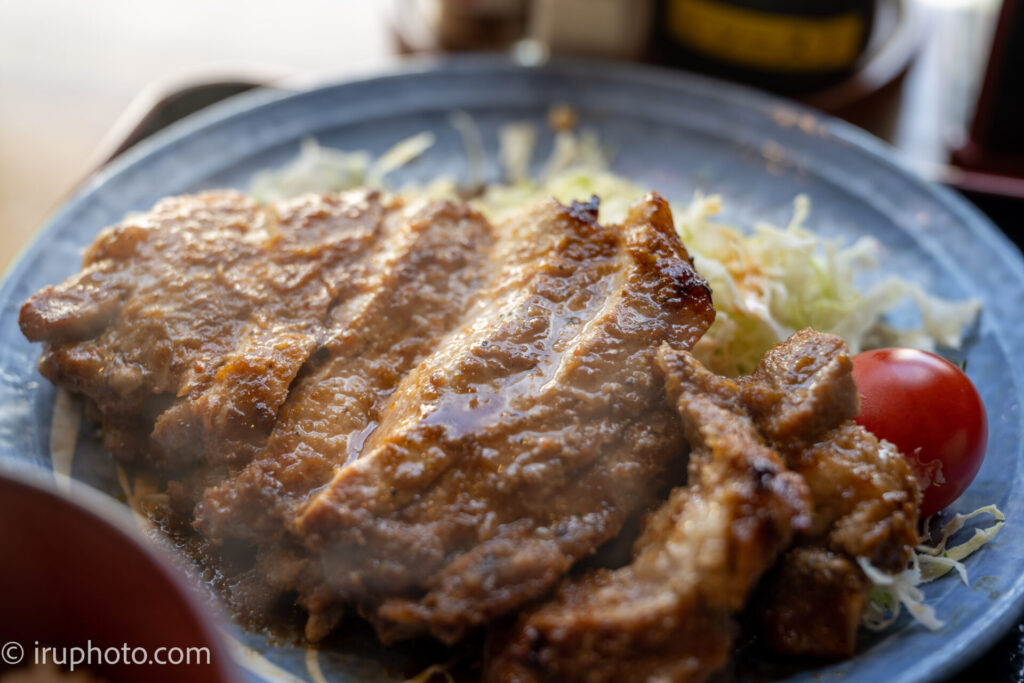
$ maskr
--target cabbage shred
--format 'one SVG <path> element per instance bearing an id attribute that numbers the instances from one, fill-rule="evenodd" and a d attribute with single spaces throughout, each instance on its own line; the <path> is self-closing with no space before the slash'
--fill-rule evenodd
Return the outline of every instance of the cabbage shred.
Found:
<path id="1" fill-rule="evenodd" d="M 946 624 L 935 615 L 934 609 L 924 603 L 924 596 L 918 586 L 935 580 L 955 569 L 964 585 L 969 585 L 967 569 L 961 561 L 997 536 L 1004 523 L 1004 514 L 994 505 L 988 505 L 967 514 L 957 514 L 943 526 L 939 541 L 933 546 L 919 544 L 912 554 L 910 566 L 900 574 L 891 575 L 880 571 L 862 557 L 857 561 L 873 584 L 863 622 L 869 630 L 885 630 L 897 620 L 903 606 L 920 623 L 932 630 L 939 630 Z M 967 540 L 947 549 L 947 543 L 969 520 L 984 514 L 991 515 L 997 522 L 983 529 L 975 529 L 973 535 Z"/>

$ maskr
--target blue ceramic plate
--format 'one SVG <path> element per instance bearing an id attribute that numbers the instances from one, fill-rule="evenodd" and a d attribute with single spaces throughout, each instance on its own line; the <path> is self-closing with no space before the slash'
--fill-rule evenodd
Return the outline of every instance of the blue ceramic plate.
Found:
<path id="1" fill-rule="evenodd" d="M 449 112 L 458 109 L 472 114 L 493 153 L 499 126 L 512 120 L 542 122 L 551 103 L 568 102 L 617 154 L 615 170 L 682 202 L 698 190 L 723 194 L 727 218 L 746 224 L 761 218 L 784 224 L 791 214 L 794 194 L 809 193 L 813 202 L 811 226 L 827 234 L 852 239 L 867 233 L 884 246 L 884 269 L 918 280 L 930 291 L 949 298 L 977 297 L 984 302 L 983 315 L 967 346 L 968 370 L 990 411 L 990 453 L 976 482 L 954 508 L 963 512 L 994 501 L 1006 512 L 1008 522 L 996 540 L 967 562 L 972 588 L 948 578 L 927 586 L 926 597 L 948 624 L 935 634 L 904 619 L 882 636 L 865 640 L 855 659 L 794 674 L 791 680 L 923 681 L 949 675 L 986 649 L 1019 615 L 1024 599 L 1024 516 L 1021 397 L 1024 380 L 1024 264 L 1018 251 L 992 225 L 955 194 L 913 177 L 879 141 L 849 126 L 752 91 L 680 73 L 593 63 L 564 63 L 538 68 L 523 67 L 491 57 L 413 66 L 387 76 L 329 86 L 295 94 L 257 93 L 240 97 L 183 121 L 133 150 L 96 177 L 56 215 L 10 271 L 0 293 L 0 457 L 51 467 L 51 432 L 56 392 L 34 369 L 40 349 L 24 340 L 15 322 L 21 302 L 40 287 L 60 281 L 77 270 L 81 250 L 104 227 L 131 211 L 145 210 L 163 196 L 222 186 L 245 188 L 256 170 L 281 165 L 294 156 L 302 139 L 312 135 L 328 146 L 382 152 L 404 137 L 430 129 L 438 142 L 418 161 L 403 169 L 396 182 L 427 180 L 439 174 L 466 175 L 466 162 L 458 134 L 448 123 Z M 237 632 L 233 635 L 251 649 L 243 659 L 270 680 L 317 680 L 317 673 L 341 680 L 383 680 L 398 677 L 409 664 L 407 650 L 382 650 L 363 629 L 356 627 L 320 653 L 269 642 L 262 636 Z M 82 418 L 71 474 L 115 495 L 120 491 L 112 464 L 98 446 L 91 426 Z M 55 452 L 66 461 L 67 446 L 55 442 Z"/>

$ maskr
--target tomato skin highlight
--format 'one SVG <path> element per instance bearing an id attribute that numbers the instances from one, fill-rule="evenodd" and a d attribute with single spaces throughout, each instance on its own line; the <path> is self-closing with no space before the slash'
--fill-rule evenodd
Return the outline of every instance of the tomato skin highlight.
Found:
<path id="1" fill-rule="evenodd" d="M 948 506 L 966 490 L 980 469 L 987 445 L 988 429 L 986 412 L 980 396 L 970 379 L 955 365 L 935 354 L 915 349 L 881 349 L 857 354 L 853 359 L 853 374 L 861 400 L 861 411 L 855 421 L 879 437 L 893 443 L 908 458 L 921 483 L 923 496 L 921 516 L 926 517 Z"/>

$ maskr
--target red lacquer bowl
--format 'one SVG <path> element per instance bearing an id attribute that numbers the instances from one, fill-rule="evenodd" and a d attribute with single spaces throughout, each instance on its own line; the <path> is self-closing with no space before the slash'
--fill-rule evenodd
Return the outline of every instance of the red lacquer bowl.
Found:
<path id="1" fill-rule="evenodd" d="M 145 681 L 153 683 L 184 681 L 208 683 L 237 683 L 242 680 L 218 630 L 219 619 L 213 607 L 204 602 L 162 550 L 139 533 L 126 509 L 91 488 L 72 482 L 68 491 L 59 491 L 48 472 L 0 468 L 0 671 L 8 670 L 19 657 L 22 665 L 41 660 L 43 647 L 59 648 L 45 655 L 65 662 L 88 655 L 91 661 L 75 668 L 85 668 L 96 677 L 111 683 Z"/>

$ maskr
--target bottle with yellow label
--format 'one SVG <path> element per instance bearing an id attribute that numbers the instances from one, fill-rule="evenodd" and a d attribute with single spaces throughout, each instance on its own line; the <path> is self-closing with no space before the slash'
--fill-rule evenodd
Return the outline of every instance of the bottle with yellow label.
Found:
<path id="1" fill-rule="evenodd" d="M 658 53 L 664 61 L 783 91 L 807 90 L 833 82 L 853 69 L 867 45 L 874 18 L 876 3 L 884 0 L 659 0 L 655 31 Z"/>

